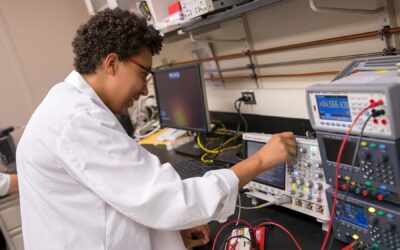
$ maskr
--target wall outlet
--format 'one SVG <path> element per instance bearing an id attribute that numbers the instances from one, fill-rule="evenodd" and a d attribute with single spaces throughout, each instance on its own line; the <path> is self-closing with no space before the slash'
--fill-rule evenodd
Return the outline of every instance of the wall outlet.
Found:
<path id="1" fill-rule="evenodd" d="M 243 103 L 246 104 L 254 104 L 252 105 L 256 104 L 255 94 L 254 91 L 242 91 L 241 94 L 242 94 L 242 98 L 244 98 L 244 99 Z"/>

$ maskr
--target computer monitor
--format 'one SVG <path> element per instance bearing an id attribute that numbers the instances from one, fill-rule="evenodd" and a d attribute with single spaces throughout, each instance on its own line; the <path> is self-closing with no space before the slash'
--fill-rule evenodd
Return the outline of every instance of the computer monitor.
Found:
<path id="1" fill-rule="evenodd" d="M 203 73 L 201 64 L 197 63 L 198 64 L 190 64 L 186 65 L 169 67 L 160 69 L 154 71 L 154 83 L 157 102 L 160 115 L 160 123 L 161 127 L 165 127 L 174 128 L 199 132 L 210 132 L 210 121 L 208 109 Z"/>

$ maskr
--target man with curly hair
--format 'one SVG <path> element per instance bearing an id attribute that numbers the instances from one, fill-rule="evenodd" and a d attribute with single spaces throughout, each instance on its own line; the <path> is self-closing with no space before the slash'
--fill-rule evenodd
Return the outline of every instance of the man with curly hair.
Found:
<path id="1" fill-rule="evenodd" d="M 293 159 L 296 152 L 296 144 L 292 133 L 277 134 L 257 153 L 229 169 L 211 171 L 201 178 L 193 178 L 182 180 L 169 163 L 161 164 L 157 157 L 148 152 L 127 135 L 114 115 L 126 112 L 140 96 L 148 94 L 147 77 L 151 74 L 152 56 L 160 52 L 162 45 L 162 37 L 152 26 L 148 26 L 144 20 L 127 11 L 107 9 L 98 13 L 79 29 L 72 43 L 75 56 L 74 64 L 75 68 L 64 81 L 53 87 L 31 117 L 18 146 L 17 154 L 23 234 L 25 249 L 88 249 L 127 250 L 168 249 L 175 250 L 206 244 L 209 240 L 209 231 L 205 224 L 213 220 L 223 220 L 233 213 L 238 190 L 258 174 L 284 161 Z"/>

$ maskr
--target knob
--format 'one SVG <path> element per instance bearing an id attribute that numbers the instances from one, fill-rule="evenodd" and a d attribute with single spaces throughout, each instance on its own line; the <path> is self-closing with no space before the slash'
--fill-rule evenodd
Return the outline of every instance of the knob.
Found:
<path id="1" fill-rule="evenodd" d="M 322 190 L 323 188 L 323 187 L 322 183 L 317 183 L 316 182 L 315 187 L 317 190 Z"/>
<path id="2" fill-rule="evenodd" d="M 320 163 L 318 163 L 314 166 L 317 168 L 322 168 L 323 165 Z"/>
<path id="3" fill-rule="evenodd" d="M 389 161 L 389 157 L 386 155 L 379 155 L 378 158 L 378 162 L 382 164 L 387 163 Z"/>
<path id="4" fill-rule="evenodd" d="M 316 203 L 317 201 L 318 203 L 322 202 L 322 199 L 320 198 L 316 198 L 314 199 Z"/>
<path id="5" fill-rule="evenodd" d="M 297 179 L 296 183 L 299 185 L 303 185 L 304 183 L 304 179 L 302 178 L 298 178 L 300 179 Z"/>
<path id="6" fill-rule="evenodd" d="M 290 183 L 295 183 L 296 181 L 296 177 L 295 178 L 294 176 L 290 177 L 290 181 L 289 179 Z"/>
<path id="7" fill-rule="evenodd" d="M 371 190 L 371 197 L 376 197 L 378 200 L 378 196 L 381 194 L 376 190 Z"/>
<path id="8" fill-rule="evenodd" d="M 395 231 L 393 230 L 397 227 L 396 226 L 393 222 L 389 221 L 387 223 L 383 223 L 383 225 L 382 225 L 384 229 L 384 230 L 391 231 Z"/>
<path id="9" fill-rule="evenodd" d="M 311 188 L 313 187 L 313 182 L 311 181 L 306 181 L 305 184 L 306 187 Z"/>
<path id="10" fill-rule="evenodd" d="M 305 166 L 305 167 L 309 168 L 313 165 L 312 164 L 308 162 L 304 164 Z"/>
<path id="11" fill-rule="evenodd" d="M 298 150 L 302 153 L 306 153 L 307 151 L 307 149 L 305 148 L 301 148 Z"/>
<path id="12" fill-rule="evenodd" d="M 299 192 L 297 195 L 299 196 L 297 197 L 301 197 L 300 198 L 304 196 L 304 193 L 303 192 Z"/>
<path id="13" fill-rule="evenodd" d="M 323 175 L 320 173 L 317 173 L 315 174 L 315 178 L 319 179 L 317 178 L 322 178 Z"/>
<path id="14" fill-rule="evenodd" d="M 373 226 L 376 226 L 378 224 L 379 220 L 378 216 L 376 215 L 372 215 L 367 219 L 369 220 L 369 224 Z"/>
<path id="15" fill-rule="evenodd" d="M 380 193 L 376 195 L 376 199 L 379 201 L 382 201 L 388 198 L 389 196 L 389 194 L 387 193 Z"/>
<path id="16" fill-rule="evenodd" d="M 367 152 L 362 152 L 361 151 L 360 156 L 363 161 L 367 161 L 371 159 L 371 153 Z"/>

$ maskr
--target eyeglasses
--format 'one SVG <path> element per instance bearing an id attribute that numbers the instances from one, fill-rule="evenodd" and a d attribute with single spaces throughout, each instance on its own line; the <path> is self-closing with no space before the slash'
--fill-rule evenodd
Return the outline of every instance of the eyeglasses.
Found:
<path id="1" fill-rule="evenodd" d="M 154 74 L 154 73 L 151 68 L 152 67 L 147 67 L 143 65 L 134 59 L 129 59 L 130 61 L 144 70 L 146 74 L 145 79 L 143 79 L 147 84 L 152 78 Z"/>

